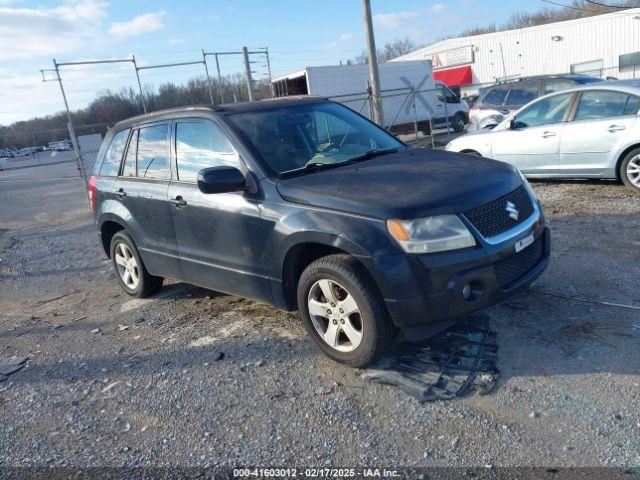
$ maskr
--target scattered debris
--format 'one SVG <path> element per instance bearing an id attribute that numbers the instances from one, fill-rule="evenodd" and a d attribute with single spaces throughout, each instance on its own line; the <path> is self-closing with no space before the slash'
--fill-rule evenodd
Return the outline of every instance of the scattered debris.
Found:
<path id="1" fill-rule="evenodd" d="M 261 359 L 262 360 L 257 361 L 254 365 L 257 367 L 261 367 L 265 365 L 265 361 Z"/>
<path id="2" fill-rule="evenodd" d="M 634 305 L 623 304 L 611 302 L 595 300 L 590 299 L 586 298 L 552 292 L 541 288 L 535 287 L 531 287 L 531 291 L 532 290 L 545 295 L 591 304 L 596 305 L 608 307 L 613 307 L 629 309 L 640 310 L 640 306 Z"/>
<path id="3" fill-rule="evenodd" d="M 414 344 L 405 342 L 398 344 L 390 356 L 362 374 L 363 380 L 396 386 L 406 393 L 422 401 L 446 400 L 467 395 L 475 390 L 480 394 L 489 393 L 495 385 L 498 374 L 496 366 L 498 347 L 496 341 L 496 333 L 490 329 L 490 321 L 486 315 L 474 315 L 460 320 L 457 324 L 441 333 L 420 343 Z"/>
<path id="4" fill-rule="evenodd" d="M 6 380 L 8 376 L 13 374 L 21 370 L 26 366 L 26 362 L 28 359 L 28 357 L 19 357 L 14 355 L 10 357 L 0 359 L 0 382 Z"/>
<path id="5" fill-rule="evenodd" d="M 131 327 L 127 325 L 119 325 L 118 330 L 121 331 L 125 331 L 129 329 Z"/>
<path id="6" fill-rule="evenodd" d="M 66 293 L 52 298 L 43 300 L 36 302 L 32 305 L 32 307 L 39 306 L 59 300 L 66 297 L 80 292 L 78 291 L 81 291 L 76 289 L 71 292 Z"/>
<path id="7" fill-rule="evenodd" d="M 120 381 L 115 381 L 111 383 L 104 388 L 102 389 L 101 393 L 107 393 L 116 386 L 122 382 Z"/>
<path id="8" fill-rule="evenodd" d="M 530 418 L 534 419 L 539 417 L 539 413 L 538 413 L 534 411 L 532 411 L 529 415 Z"/>
<path id="9" fill-rule="evenodd" d="M 216 355 L 214 361 L 220 361 L 224 359 L 225 357 L 225 353 L 221 351 Z"/>
<path id="10" fill-rule="evenodd" d="M 92 333 L 96 334 L 101 332 L 100 328 L 97 328 L 93 329 L 89 332 Z"/>
<path id="11" fill-rule="evenodd" d="M 76 322 L 87 318 L 86 316 L 80 316 L 80 317 L 73 319 L 72 322 Z"/>
<path id="12" fill-rule="evenodd" d="M 217 340 L 217 338 L 212 336 L 205 336 L 199 338 L 195 340 L 190 343 L 190 346 L 195 347 L 200 347 L 209 345 L 215 343 Z"/>

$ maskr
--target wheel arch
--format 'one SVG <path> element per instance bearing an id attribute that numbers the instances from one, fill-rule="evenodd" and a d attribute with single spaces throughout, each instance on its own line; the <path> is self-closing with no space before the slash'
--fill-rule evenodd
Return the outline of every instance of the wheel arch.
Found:
<path id="1" fill-rule="evenodd" d="M 467 148 L 468 149 L 464 149 L 459 152 L 460 153 L 475 155 L 482 156 L 482 154 L 476 150 Z"/>
<path id="2" fill-rule="evenodd" d="M 286 249 L 281 262 L 282 268 L 282 297 L 286 308 L 291 311 L 297 309 L 297 288 L 300 277 L 305 268 L 314 261 L 325 256 L 336 254 L 346 254 L 355 258 L 369 277 L 376 289 L 378 289 L 377 283 L 363 259 L 369 255 L 360 248 L 342 237 L 322 234 L 307 236 L 299 241 L 290 243 Z"/>
<path id="3" fill-rule="evenodd" d="M 126 223 L 120 218 L 114 215 L 106 215 L 101 222 L 99 229 L 101 242 L 104 252 L 109 259 L 111 255 L 110 249 L 111 241 L 114 235 L 118 232 L 126 229 Z"/>
<path id="4" fill-rule="evenodd" d="M 620 169 L 621 165 L 625 158 L 632 150 L 636 149 L 640 149 L 640 143 L 636 143 L 626 147 L 618 156 L 615 166 L 615 173 L 616 177 L 619 181 L 623 181 L 620 173 Z"/>

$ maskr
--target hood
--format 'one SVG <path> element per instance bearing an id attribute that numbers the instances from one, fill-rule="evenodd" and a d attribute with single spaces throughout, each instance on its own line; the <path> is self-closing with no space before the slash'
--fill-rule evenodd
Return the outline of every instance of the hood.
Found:
<path id="1" fill-rule="evenodd" d="M 459 213 L 484 204 L 505 195 L 520 186 L 522 182 L 515 168 L 509 164 L 480 157 L 438 150 L 408 149 L 357 163 L 326 170 L 319 170 L 309 174 L 280 181 L 277 186 L 279 192 L 287 201 L 384 219 L 389 218 L 407 219 L 446 213 Z"/>

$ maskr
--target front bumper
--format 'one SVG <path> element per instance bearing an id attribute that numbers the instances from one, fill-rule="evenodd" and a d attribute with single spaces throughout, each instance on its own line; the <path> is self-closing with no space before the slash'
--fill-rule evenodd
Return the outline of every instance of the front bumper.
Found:
<path id="1" fill-rule="evenodd" d="M 524 290 L 543 273 L 549 264 L 550 254 L 550 231 L 543 225 L 527 231 L 499 245 L 484 244 L 477 248 L 442 254 L 410 256 L 402 258 L 378 258 L 377 267 L 383 270 L 386 280 L 381 288 L 389 314 L 396 325 L 402 329 L 406 338 L 418 340 L 433 333 L 435 326 L 449 322 L 457 317 L 471 313 L 501 302 Z M 515 253 L 514 243 L 532 234 L 535 242 L 519 253 Z M 527 256 L 515 258 L 516 254 Z"/>

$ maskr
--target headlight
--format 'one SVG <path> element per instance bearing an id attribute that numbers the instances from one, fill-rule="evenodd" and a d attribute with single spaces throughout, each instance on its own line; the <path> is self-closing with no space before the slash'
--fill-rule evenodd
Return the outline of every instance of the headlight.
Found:
<path id="1" fill-rule="evenodd" d="M 431 253 L 466 248 L 476 245 L 475 239 L 459 217 L 455 215 L 442 215 L 411 220 L 402 220 L 392 219 L 387 221 L 387 227 L 390 234 L 407 253 Z"/>

